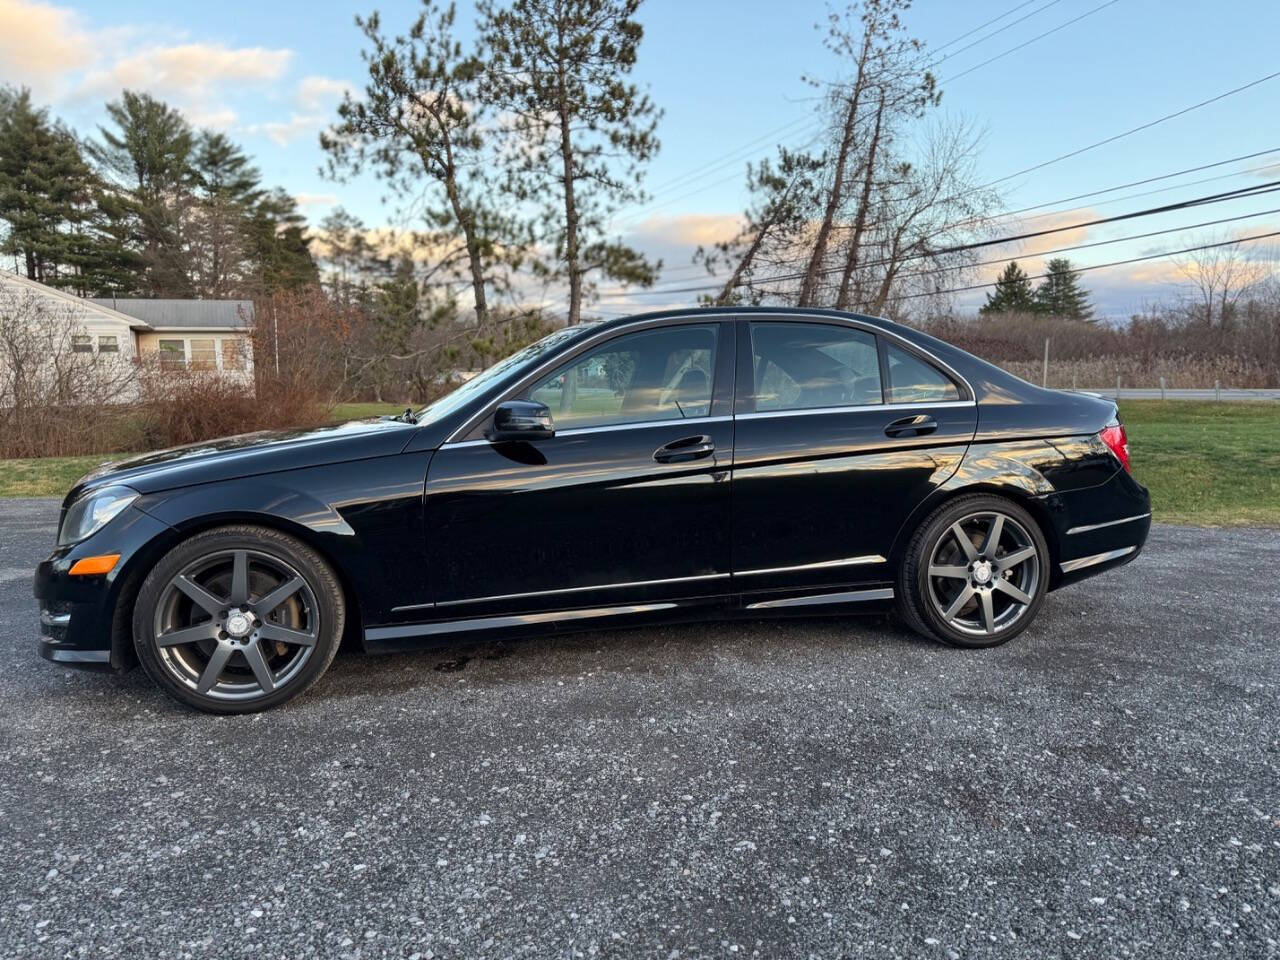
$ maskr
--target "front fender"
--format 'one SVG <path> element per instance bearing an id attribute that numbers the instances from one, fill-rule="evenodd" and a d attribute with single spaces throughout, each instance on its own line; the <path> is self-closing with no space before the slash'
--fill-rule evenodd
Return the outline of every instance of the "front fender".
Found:
<path id="1" fill-rule="evenodd" d="M 428 602 L 430 585 L 424 560 L 423 495 L 430 451 L 322 466 L 178 489 L 145 497 L 138 506 L 182 536 L 227 523 L 255 523 L 277 528 L 308 543 L 334 567 L 363 623 L 384 622 L 393 606 Z"/>

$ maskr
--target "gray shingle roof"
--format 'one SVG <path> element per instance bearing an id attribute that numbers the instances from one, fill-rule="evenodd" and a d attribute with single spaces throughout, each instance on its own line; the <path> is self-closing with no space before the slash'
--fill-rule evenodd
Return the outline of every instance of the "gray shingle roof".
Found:
<path id="1" fill-rule="evenodd" d="M 158 329 L 207 328 L 244 329 L 253 324 L 253 302 L 248 300 L 127 299 L 95 298 L 91 301 L 99 306 L 108 307 Z"/>

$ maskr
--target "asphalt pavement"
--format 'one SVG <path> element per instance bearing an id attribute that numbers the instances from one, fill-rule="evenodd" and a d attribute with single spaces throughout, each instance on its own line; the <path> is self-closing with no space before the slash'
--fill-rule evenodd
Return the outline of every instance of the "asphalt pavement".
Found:
<path id="1" fill-rule="evenodd" d="M 1147 551 L 1132 565 L 1051 595 L 1030 632 L 995 651 L 942 649 L 878 618 L 756 622 L 579 634 L 463 650 L 376 658 L 343 654 L 311 694 L 275 713 L 217 719 L 171 703 L 139 671 L 122 678 L 76 672 L 37 659 L 30 571 L 54 538 L 55 501 L 0 502 L 0 957 L 256 958 L 891 957 L 1280 957 L 1280 531 L 1154 527 Z"/>

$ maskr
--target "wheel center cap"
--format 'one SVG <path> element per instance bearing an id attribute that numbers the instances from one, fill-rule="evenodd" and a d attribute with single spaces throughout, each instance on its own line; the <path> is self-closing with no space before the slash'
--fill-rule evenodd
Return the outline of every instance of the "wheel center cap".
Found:
<path id="1" fill-rule="evenodd" d="M 991 580 L 993 570 L 991 564 L 987 561 L 983 560 L 976 563 L 973 569 L 973 576 L 975 581 L 980 584 L 984 584 Z"/>
<path id="2" fill-rule="evenodd" d="M 252 623 L 251 619 L 244 612 L 237 612 L 230 615 L 227 620 L 225 626 L 226 632 L 231 636 L 238 639 L 244 637 L 251 631 Z"/>

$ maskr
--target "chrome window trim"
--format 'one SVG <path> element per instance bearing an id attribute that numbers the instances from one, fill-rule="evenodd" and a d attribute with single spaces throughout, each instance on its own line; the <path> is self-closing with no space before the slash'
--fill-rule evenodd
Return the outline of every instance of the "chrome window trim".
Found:
<path id="1" fill-rule="evenodd" d="M 891 588 L 870 589 L 833 593 L 809 595 L 752 603 L 744 608 L 749 610 L 830 604 L 861 602 L 893 599 L 895 591 Z"/>
<path id="2" fill-rule="evenodd" d="M 622 429 L 636 429 L 669 426 L 677 424 L 698 424 L 726 422 L 733 419 L 732 415 L 723 415 L 714 417 L 708 416 L 642 421 L 630 423 L 603 425 L 592 427 L 572 428 L 562 431 L 556 431 L 555 436 L 575 436 L 606 432 Z"/>
<path id="3" fill-rule="evenodd" d="M 1123 548 L 1063 562 L 1059 565 L 1062 572 L 1067 573 L 1102 563 L 1125 556 L 1138 550 L 1137 546 L 1129 546 Z"/>
<path id="4" fill-rule="evenodd" d="M 924 356 L 963 385 L 970 395 L 970 402 L 976 402 L 976 392 L 969 381 L 953 367 L 938 357 L 928 349 L 891 330 L 858 320 L 837 315 L 819 314 L 797 314 L 783 309 L 777 312 L 742 314 L 736 315 L 736 319 L 753 321 L 757 318 L 784 318 L 791 321 L 815 323 L 829 322 L 842 323 L 869 332 L 892 338 Z"/>
<path id="5" fill-rule="evenodd" d="M 762 568 L 743 571 L 734 571 L 734 576 L 749 576 L 766 574 L 795 572 L 860 565 L 878 564 L 886 562 L 884 557 L 879 555 L 866 555 L 805 564 L 771 568 Z"/>
<path id="6" fill-rule="evenodd" d="M 613 338 L 616 334 L 654 327 L 677 325 L 686 321 L 696 323 L 717 324 L 734 321 L 734 316 L 726 314 L 711 317 L 683 316 L 638 320 L 625 323 L 599 331 L 583 340 L 574 350 L 573 356 L 580 355 L 600 343 Z M 455 444 L 455 438 L 463 436 L 491 414 L 494 408 L 510 395 L 509 389 L 467 420 L 445 440 L 442 446 Z M 518 381 L 517 388 L 534 380 L 544 372 L 565 361 L 562 353 L 545 360 Z"/>
<path id="7" fill-rule="evenodd" d="M 1141 514 L 1110 521 L 1099 523 L 1079 526 L 1071 528 L 1066 531 L 1067 535 L 1072 535 L 1079 534 L 1113 526 L 1129 523 L 1151 517 L 1152 513 L 1146 512 Z"/>
<path id="8" fill-rule="evenodd" d="M 733 419 L 732 414 L 713 417 L 707 416 L 678 419 L 654 420 L 592 427 L 572 428 L 554 433 L 554 438 L 569 437 L 624 430 L 651 428 L 681 424 L 705 424 L 726 422 Z M 489 445 L 494 443 L 485 437 L 474 440 L 459 441 L 449 445 L 454 448 L 462 448 L 478 445 Z"/>
<path id="9" fill-rule="evenodd" d="M 580 344 L 576 352 L 584 351 L 620 333 L 640 329 L 685 323 L 728 323 L 741 320 L 752 322 L 758 319 L 784 320 L 805 323 L 830 323 L 847 326 L 895 340 L 926 358 L 964 386 L 971 398 L 967 400 L 943 402 L 949 404 L 976 405 L 976 392 L 969 381 L 953 367 L 926 348 L 887 328 L 856 319 L 832 314 L 797 314 L 790 311 L 780 310 L 775 312 L 706 314 L 681 314 L 667 317 L 639 319 L 598 331 Z M 509 395 L 506 391 L 460 425 L 441 445 L 448 446 L 478 442 L 456 440 L 474 428 L 476 424 L 491 414 L 493 409 Z M 544 361 L 519 380 L 520 386 L 564 360 L 558 355 Z M 867 409 L 878 407 L 888 409 L 897 404 L 867 405 Z M 922 404 L 913 403 L 901 405 L 918 409 Z M 840 407 L 836 410 L 863 409 L 859 407 Z M 753 413 L 742 416 L 758 416 Z M 786 411 L 793 414 L 801 411 Z"/>
<path id="10" fill-rule="evenodd" d="M 441 601 L 432 603 L 402 606 L 393 608 L 393 612 L 401 612 L 409 610 L 462 605 L 482 602 L 524 599 L 532 597 L 549 596 L 583 592 L 595 590 L 620 589 L 688 582 L 724 579 L 729 577 L 730 573 L 709 574 L 630 582 L 623 582 L 568 588 L 534 591 L 510 594 Z"/>
<path id="11" fill-rule="evenodd" d="M 886 411 L 894 412 L 911 410 L 968 407 L 977 406 L 974 400 L 961 400 L 959 401 L 943 401 L 935 403 L 921 402 L 882 404 L 873 404 L 849 405 L 762 411 L 736 415 L 738 420 L 763 419 L 787 416 L 833 414 L 853 412 Z"/>

